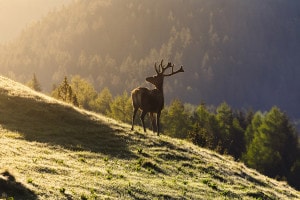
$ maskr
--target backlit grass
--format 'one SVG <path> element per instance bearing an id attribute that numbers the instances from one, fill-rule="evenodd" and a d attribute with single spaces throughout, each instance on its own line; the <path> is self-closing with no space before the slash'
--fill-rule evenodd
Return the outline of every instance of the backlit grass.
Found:
<path id="1" fill-rule="evenodd" d="M 139 131 L 130 131 L 129 125 L 120 123 L 106 117 L 72 107 L 30 90 L 22 85 L 5 78 L 0 77 L 0 172 L 0 187 L 0 195 L 17 199 L 176 199 L 300 199 L 300 194 L 285 183 L 268 178 L 246 167 L 241 163 L 235 162 L 230 156 L 222 156 L 214 152 L 195 146 L 188 142 L 163 136 L 158 137 L 150 132 L 145 134 Z"/>

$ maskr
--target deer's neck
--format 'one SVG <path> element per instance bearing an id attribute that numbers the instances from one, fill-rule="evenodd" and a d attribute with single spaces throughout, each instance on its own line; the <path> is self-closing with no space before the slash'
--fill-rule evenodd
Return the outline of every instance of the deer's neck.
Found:
<path id="1" fill-rule="evenodd" d="M 162 104 L 164 104 L 164 96 L 163 89 L 163 85 L 161 85 L 157 87 L 156 85 L 155 90 L 157 90 L 159 94 L 160 99 L 162 100 Z"/>
<path id="2" fill-rule="evenodd" d="M 163 96 L 163 84 L 155 86 L 155 89 L 158 90 Z"/>

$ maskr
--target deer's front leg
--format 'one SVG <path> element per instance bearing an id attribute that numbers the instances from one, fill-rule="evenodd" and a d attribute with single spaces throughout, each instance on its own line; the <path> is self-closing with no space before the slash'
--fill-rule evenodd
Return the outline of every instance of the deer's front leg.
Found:
<path id="1" fill-rule="evenodd" d="M 161 112 L 158 112 L 157 115 L 157 119 L 156 117 L 157 122 L 156 120 L 157 128 L 157 135 L 159 136 L 160 127 L 160 123 L 159 123 Z"/>

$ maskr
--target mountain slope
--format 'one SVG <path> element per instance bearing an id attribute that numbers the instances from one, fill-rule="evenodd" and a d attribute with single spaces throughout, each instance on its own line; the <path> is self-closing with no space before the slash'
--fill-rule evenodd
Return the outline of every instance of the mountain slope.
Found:
<path id="1" fill-rule="evenodd" d="M 165 136 L 158 137 L 151 133 L 143 134 L 141 127 L 136 131 L 131 131 L 129 126 L 99 115 L 75 108 L 33 91 L 22 85 L 4 77 L 0 77 L 0 122 L 1 126 L 0 135 L 0 173 L 0 194 L 12 196 L 16 199 L 65 199 L 91 199 L 102 198 L 121 199 L 222 199 L 226 198 L 235 199 L 300 199 L 300 193 L 283 182 L 279 182 L 264 176 L 234 161 L 231 157 L 219 155 L 211 151 L 197 147 L 185 141 L 173 139 Z"/>
<path id="2" fill-rule="evenodd" d="M 115 94 L 121 94 L 124 90 L 128 91 L 143 83 L 146 77 L 154 74 L 153 64 L 161 60 L 171 61 L 177 65 L 184 65 L 185 73 L 178 77 L 167 80 L 165 84 L 166 102 L 179 96 L 183 101 L 196 104 L 202 101 L 216 105 L 224 101 L 236 108 L 245 107 L 251 107 L 256 110 L 267 110 L 275 104 L 296 118 L 300 118 L 300 113 L 298 104 L 300 96 L 298 90 L 300 71 L 298 65 L 300 57 L 299 37 L 300 31 L 300 18 L 299 13 L 300 5 L 299 1 L 267 0 L 262 2 L 258 0 L 247 1 L 231 0 L 223 2 L 216 0 L 197 0 L 183 1 L 179 0 L 153 1 L 120 0 L 104 1 L 93 0 L 89 1 L 76 1 L 59 11 L 50 13 L 39 22 L 27 28 L 16 41 L 0 49 L 0 72 L 22 82 L 28 81 L 35 72 L 44 90 L 49 91 L 54 83 L 58 83 L 62 80 L 64 75 L 73 75 L 78 74 L 90 80 L 98 90 L 108 87 Z"/>

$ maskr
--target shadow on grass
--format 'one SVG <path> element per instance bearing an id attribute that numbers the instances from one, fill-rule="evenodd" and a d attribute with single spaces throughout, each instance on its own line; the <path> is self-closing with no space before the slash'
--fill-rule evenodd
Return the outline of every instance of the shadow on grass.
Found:
<path id="1" fill-rule="evenodd" d="M 14 176 L 10 173 L 7 171 L 4 172 L 0 174 L 0 199 L 11 199 L 9 198 L 18 199 L 22 199 L 33 200 L 37 199 L 37 197 L 35 193 L 30 190 L 20 183 L 16 181 Z"/>
<path id="2" fill-rule="evenodd" d="M 260 186 L 265 187 L 269 187 L 269 185 L 262 181 L 258 179 L 257 179 L 250 175 L 244 172 L 239 172 L 241 173 L 235 173 L 235 175 L 247 180 Z"/>
<path id="3" fill-rule="evenodd" d="M 129 158 L 134 155 L 129 151 L 126 141 L 131 138 L 124 138 L 118 133 L 123 131 L 122 129 L 112 128 L 100 120 L 96 120 L 86 114 L 84 114 L 69 106 L 56 103 L 48 103 L 42 100 L 31 98 L 27 98 L 7 95 L 7 91 L 2 89 L 0 92 L 0 124 L 7 130 L 19 132 L 23 138 L 29 141 L 34 141 L 56 145 L 73 150 L 83 151 L 100 152 L 111 156 L 123 158 Z"/>

